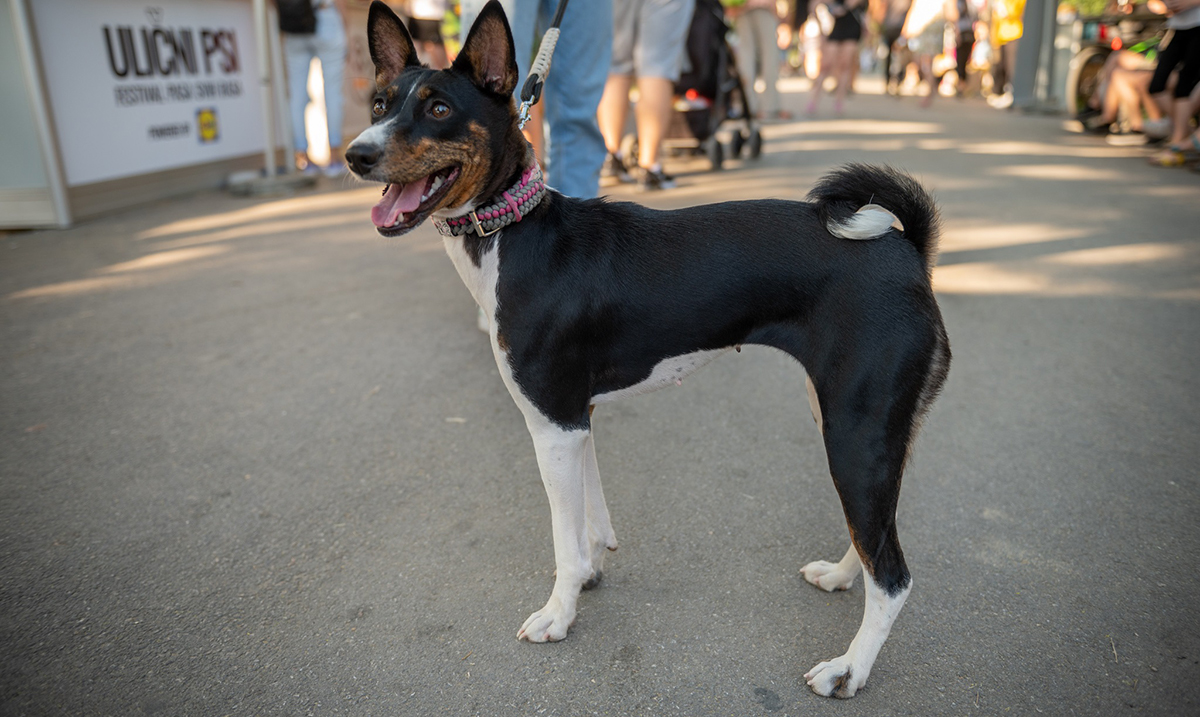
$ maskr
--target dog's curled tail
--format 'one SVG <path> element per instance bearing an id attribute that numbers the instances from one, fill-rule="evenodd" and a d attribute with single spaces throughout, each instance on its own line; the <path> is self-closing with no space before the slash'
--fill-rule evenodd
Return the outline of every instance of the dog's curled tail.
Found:
<path id="1" fill-rule="evenodd" d="M 852 163 L 824 176 L 810 192 L 808 198 L 814 203 L 820 219 L 833 235 L 849 239 L 871 239 L 884 235 L 892 225 L 893 216 L 901 222 L 904 237 L 913 244 L 925 261 L 927 269 L 931 271 L 936 260 L 940 220 L 935 202 L 925 189 L 908 174 L 891 167 Z"/>

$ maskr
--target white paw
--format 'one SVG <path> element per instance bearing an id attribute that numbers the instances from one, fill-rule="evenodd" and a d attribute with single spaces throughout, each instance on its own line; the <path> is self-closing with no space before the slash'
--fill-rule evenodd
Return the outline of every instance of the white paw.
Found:
<path id="1" fill-rule="evenodd" d="M 557 598 L 552 596 L 546 605 L 540 610 L 534 613 L 527 619 L 518 633 L 517 638 L 536 643 L 560 641 L 566 637 L 569 627 L 574 622 L 575 613 L 574 609 L 569 610 L 565 609 Z"/>
<path id="2" fill-rule="evenodd" d="M 844 570 L 840 564 L 836 564 L 825 561 L 814 561 L 801 568 L 801 572 L 806 581 L 826 591 L 830 592 L 849 589 L 852 585 L 859 571 L 857 567 L 853 570 Z"/>
<path id="3" fill-rule="evenodd" d="M 832 660 L 821 662 L 804 675 L 806 682 L 816 694 L 827 697 L 848 698 L 853 697 L 866 681 L 866 675 L 858 676 L 851 668 L 851 661 L 844 655 Z"/>

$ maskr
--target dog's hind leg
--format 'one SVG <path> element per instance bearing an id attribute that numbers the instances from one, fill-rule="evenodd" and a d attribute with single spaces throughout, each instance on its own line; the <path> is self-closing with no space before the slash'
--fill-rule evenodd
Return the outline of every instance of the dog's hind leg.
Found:
<path id="1" fill-rule="evenodd" d="M 535 446 L 538 465 L 550 504 L 556 569 L 555 584 L 551 595 L 544 607 L 531 615 L 518 632 L 518 638 L 534 642 L 558 641 L 564 638 L 576 615 L 576 604 L 583 585 L 593 578 L 587 522 L 587 481 L 590 429 L 563 429 L 552 422 L 526 417 Z"/>
<path id="2" fill-rule="evenodd" d="M 821 562 L 808 564 L 803 570 L 806 579 L 825 590 L 849 586 L 860 563 L 865 573 L 865 613 L 859 630 L 844 655 L 818 664 L 804 675 L 809 686 L 819 695 L 850 698 L 865 684 L 875 660 L 911 588 L 912 582 L 898 541 L 895 518 L 902 471 L 913 423 L 902 419 L 916 410 L 914 398 L 890 397 L 882 385 L 855 385 L 828 400 L 824 406 L 824 437 L 832 475 L 844 509 L 853 544 L 846 556 L 836 565 Z M 866 406 L 861 401 L 864 396 L 873 397 Z"/>
<path id="3" fill-rule="evenodd" d="M 583 585 L 583 589 L 590 589 L 596 587 L 602 579 L 604 562 L 607 552 L 617 550 L 617 541 L 612 527 L 601 484 L 594 443 L 594 436 L 589 433 L 585 450 L 585 505 L 592 577 Z"/>
<path id="4" fill-rule="evenodd" d="M 862 565 L 855 547 L 852 543 L 843 558 L 837 564 L 824 561 L 813 561 L 801 568 L 801 574 L 808 582 L 826 591 L 831 592 L 849 589 L 862 569 Z M 820 431 L 824 434 L 824 424 L 818 395 L 811 376 L 806 376 L 806 385 L 812 416 Z"/>

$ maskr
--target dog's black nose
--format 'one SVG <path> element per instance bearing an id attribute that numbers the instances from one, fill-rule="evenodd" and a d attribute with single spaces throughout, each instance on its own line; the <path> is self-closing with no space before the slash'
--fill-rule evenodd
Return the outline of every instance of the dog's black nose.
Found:
<path id="1" fill-rule="evenodd" d="M 364 175 L 372 170 L 378 163 L 382 155 L 381 147 L 369 144 L 353 145 L 346 150 L 345 159 L 355 174 Z"/>

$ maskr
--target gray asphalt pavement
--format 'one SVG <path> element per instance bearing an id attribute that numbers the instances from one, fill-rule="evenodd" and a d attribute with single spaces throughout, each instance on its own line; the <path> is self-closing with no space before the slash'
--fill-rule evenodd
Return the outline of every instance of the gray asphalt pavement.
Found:
<path id="1" fill-rule="evenodd" d="M 1063 132 L 1061 118 L 1013 115 L 973 102 L 943 101 L 923 112 L 914 101 L 858 95 L 847 116 L 769 126 L 764 158 L 707 174 L 698 163 L 675 162 L 682 187 L 656 196 L 614 191 L 659 207 L 750 197 L 801 198 L 824 171 L 846 161 L 886 162 L 912 171 L 936 193 L 946 218 L 937 286 L 955 357 L 946 390 L 930 415 L 902 491 L 898 526 L 916 585 L 862 693 L 847 703 L 813 696 L 801 677 L 815 662 L 843 653 L 862 618 L 863 587 L 830 596 L 804 583 L 798 568 L 810 560 L 840 558 L 848 538 L 805 397 L 802 370 L 784 355 L 748 346 L 673 388 L 596 411 L 597 453 L 620 546 L 566 641 L 546 646 L 517 642 L 516 629 L 549 595 L 553 566 L 549 513 L 524 422 L 502 385 L 467 294 L 429 225 L 398 241 L 378 238 L 367 215 L 379 191 L 346 180 L 298 198 L 249 200 L 208 192 L 60 230 L 0 236 L 0 715 L 1049 715 L 1196 714 L 1200 709 L 1200 617 L 1197 612 L 1200 487 L 1200 175 L 1146 166 L 1142 151 Z"/>

